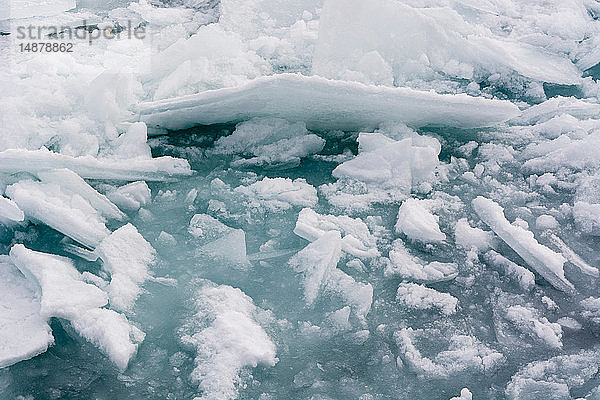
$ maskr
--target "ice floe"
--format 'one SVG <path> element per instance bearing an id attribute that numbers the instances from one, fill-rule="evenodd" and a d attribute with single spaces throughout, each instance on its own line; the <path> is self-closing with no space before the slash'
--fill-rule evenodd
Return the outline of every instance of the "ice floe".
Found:
<path id="1" fill-rule="evenodd" d="M 23 211 L 27 217 L 43 223 L 84 245 L 91 248 L 95 247 L 110 234 L 105 224 L 104 219 L 90 203 L 78 194 L 64 189 L 56 183 L 46 183 L 29 180 L 23 180 L 6 187 L 6 193 Z"/>
<path id="2" fill-rule="evenodd" d="M 269 117 L 282 118 L 289 121 L 304 121 L 309 129 L 322 130 L 330 129 L 353 130 L 379 126 L 382 121 L 402 122 L 410 126 L 452 126 L 470 128 L 494 125 L 517 116 L 520 111 L 510 102 L 471 97 L 466 95 L 445 95 L 406 88 L 398 88 L 366 85 L 362 83 L 332 80 L 316 76 L 283 73 L 259 78 L 237 87 L 210 90 L 191 95 L 140 104 L 137 108 L 140 119 L 150 127 L 160 127 L 173 130 L 188 128 L 197 125 L 238 122 L 257 117 Z"/>
<path id="3" fill-rule="evenodd" d="M 421 337 L 426 338 L 434 333 L 421 330 L 415 330 L 411 328 L 406 328 L 395 332 L 394 337 L 399 350 L 399 365 L 406 364 L 415 373 L 426 378 L 438 378 L 451 376 L 465 372 L 485 374 L 491 374 L 505 361 L 505 357 L 500 353 L 488 347 L 475 337 L 461 334 L 455 334 L 448 338 L 448 349 L 438 353 L 432 358 L 426 358 L 416 346 Z"/>
<path id="4" fill-rule="evenodd" d="M 559 323 L 550 323 L 547 318 L 539 316 L 537 311 L 531 307 L 526 307 L 519 305 L 509 306 L 504 317 L 518 328 L 517 329 L 530 336 L 542 341 L 548 346 L 552 348 L 562 348 L 562 329 Z"/>
<path id="5" fill-rule="evenodd" d="M 84 282 L 83 278 L 69 259 L 50 254 L 33 251 L 22 245 L 14 245 L 10 252 L 10 259 L 26 277 L 39 285 L 40 291 L 40 316 L 46 319 L 53 317 L 63 318 L 71 322 L 74 329 L 89 341 L 99 347 L 115 364 L 119 369 L 124 370 L 137 351 L 139 343 L 144 340 L 145 334 L 138 328 L 129 322 L 125 316 L 109 309 L 103 308 L 108 302 L 108 296 L 99 288 L 91 284 Z"/>
<path id="6" fill-rule="evenodd" d="M 40 314 L 40 299 L 35 283 L 26 279 L 7 256 L 1 256 L 0 261 L 0 302 L 3 306 L 0 309 L 0 369 L 24 360 L 29 359 L 47 350 L 48 346 L 55 342 L 46 318 Z"/>
<path id="7" fill-rule="evenodd" d="M 104 217 L 119 220 L 125 219 L 125 216 L 119 208 L 104 195 L 98 192 L 86 182 L 79 175 L 68 169 L 55 169 L 51 170 L 43 170 L 36 173 L 41 182 L 60 186 L 61 190 L 67 190 L 84 198 L 95 209 Z"/>
<path id="8" fill-rule="evenodd" d="M 150 202 L 151 198 L 151 191 L 145 181 L 136 181 L 114 189 L 107 192 L 107 197 L 115 204 L 123 210 L 132 211 L 136 211 Z"/>
<path id="9" fill-rule="evenodd" d="M 416 283 L 401 283 L 398 288 L 396 295 L 396 299 L 400 305 L 410 309 L 423 310 L 434 309 L 438 310 L 445 315 L 451 315 L 456 313 L 456 308 L 458 303 L 458 299 L 447 293 L 443 293 Z"/>
<path id="10" fill-rule="evenodd" d="M 0 196 L 0 220 L 7 220 L 15 222 L 19 222 L 24 221 L 24 213 L 13 200 Z"/>
<path id="11" fill-rule="evenodd" d="M 231 135 L 223 137 L 217 140 L 212 151 L 216 154 L 230 154 L 250 157 L 236 160 L 231 164 L 235 166 L 276 166 L 280 167 L 285 166 L 290 167 L 297 166 L 301 159 L 321 151 L 325 144 L 325 140 L 314 134 L 309 134 L 304 123 L 299 122 L 291 123 L 279 118 L 254 118 L 237 125 L 235 130 Z"/>
<path id="12" fill-rule="evenodd" d="M 439 217 L 430 212 L 425 205 L 426 203 L 417 199 L 407 199 L 401 204 L 398 214 L 397 222 L 395 226 L 396 232 L 406 235 L 409 239 L 426 243 L 437 243 L 442 242 L 446 239 L 446 235 L 439 229 Z"/>
<path id="13" fill-rule="evenodd" d="M 103 269 L 110 274 L 110 282 L 107 289 L 111 308 L 122 311 L 130 310 L 141 291 L 141 285 L 151 276 L 148 268 L 155 260 L 156 252 L 152 247 L 142 236 L 133 225 L 129 223 L 114 231 L 96 247 L 95 253 L 103 262 Z"/>
<path id="14" fill-rule="evenodd" d="M 66 168 L 74 172 L 83 178 L 96 179 L 108 179 L 132 181 L 140 180 L 159 181 L 171 179 L 180 176 L 186 176 L 192 174 L 189 164 L 186 160 L 174 158 L 169 156 L 147 159 L 120 160 L 116 159 L 101 159 L 88 156 L 74 157 L 53 152 L 46 149 L 34 150 L 12 149 L 0 152 L 0 172 L 9 173 L 28 172 L 34 174 L 46 170 Z"/>
<path id="15" fill-rule="evenodd" d="M 332 215 L 322 215 L 309 208 L 304 208 L 299 213 L 294 232 L 297 235 L 309 241 L 314 241 L 320 238 L 327 233 L 333 231 L 337 231 L 342 235 L 341 244 L 343 251 L 353 256 L 363 259 L 373 258 L 378 256 L 379 252 L 377 248 L 377 239 L 370 231 L 367 225 L 359 218 L 353 218 L 343 215 L 338 216 Z"/>
<path id="16" fill-rule="evenodd" d="M 599 371 L 599 367 L 597 350 L 585 350 L 575 354 L 560 355 L 547 360 L 535 361 L 525 366 L 512 377 L 506 388 L 506 397 L 511 400 L 532 400 L 541 398 L 556 399 L 571 398 L 572 391 L 584 389 L 587 383 L 591 383 Z"/>
<path id="17" fill-rule="evenodd" d="M 295 270 L 303 275 L 304 297 L 306 302 L 310 307 L 314 303 L 322 288 L 325 284 L 332 270 L 335 269 L 340 259 L 342 246 L 342 239 L 339 231 L 335 230 L 331 231 L 327 231 L 290 259 L 289 263 Z"/>
<path id="18" fill-rule="evenodd" d="M 256 205 L 264 207 L 269 210 L 274 211 L 288 210 L 292 207 L 314 207 L 318 202 L 317 190 L 304 179 L 300 178 L 294 180 L 287 178 L 270 178 L 266 177 L 261 180 L 247 186 L 239 186 L 234 189 L 234 193 L 246 196 L 251 207 Z"/>
<path id="19" fill-rule="evenodd" d="M 246 247 L 245 232 L 240 229 L 235 229 L 227 226 L 213 217 L 206 214 L 195 214 L 190 221 L 188 232 L 200 241 L 196 253 L 220 260 L 228 261 L 246 269 L 249 265 L 246 252 Z"/>
<path id="20" fill-rule="evenodd" d="M 354 158 L 339 165 L 333 170 L 332 175 L 339 180 L 332 184 L 320 186 L 322 191 L 332 205 L 346 209 L 367 210 L 372 203 L 398 202 L 405 199 L 413 189 L 427 192 L 430 187 L 429 182 L 434 180 L 434 172 L 439 163 L 438 156 L 441 150 L 441 146 L 438 140 L 432 137 L 419 135 L 404 125 L 400 124 L 389 124 L 381 127 L 379 131 L 374 133 L 360 134 L 357 140 L 359 145 L 359 154 Z"/>
<path id="21" fill-rule="evenodd" d="M 385 277 L 397 276 L 406 279 L 424 282 L 435 282 L 453 280 L 458 274 L 458 266 L 454 263 L 433 262 L 427 263 L 410 253 L 401 239 L 396 239 L 392 244 L 392 248 L 389 253 L 389 261 L 386 265 L 384 272 Z"/>
<path id="22" fill-rule="evenodd" d="M 266 313 L 254 305 L 253 300 L 239 289 L 224 285 L 219 286 L 208 283 L 196 292 L 194 300 L 195 304 L 194 320 L 183 328 L 182 342 L 196 348 L 195 367 L 191 374 L 192 381 L 197 382 L 202 393 L 201 399 L 228 399 L 237 398 L 238 388 L 242 383 L 240 374 L 242 370 L 259 366 L 273 366 L 279 361 L 276 357 L 276 346 L 260 324 L 260 314 Z"/>

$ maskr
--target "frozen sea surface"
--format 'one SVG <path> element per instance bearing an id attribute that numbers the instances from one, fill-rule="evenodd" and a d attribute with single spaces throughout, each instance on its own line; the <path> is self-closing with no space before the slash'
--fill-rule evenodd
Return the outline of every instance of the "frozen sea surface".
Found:
<path id="1" fill-rule="evenodd" d="M 125 26 L 148 27 L 146 41 L 127 38 L 78 43 L 73 54 L 29 54 L 16 52 L 16 34 L 2 36 L 0 151 L 0 399 L 443 399 L 600 399 L 600 200 L 599 5 L 593 1 L 369 1 L 308 0 L 136 1 L 52 3 L 27 0 L 22 14 L 2 17 L 3 31 L 25 24 L 80 24 L 83 19 L 109 30 Z"/>

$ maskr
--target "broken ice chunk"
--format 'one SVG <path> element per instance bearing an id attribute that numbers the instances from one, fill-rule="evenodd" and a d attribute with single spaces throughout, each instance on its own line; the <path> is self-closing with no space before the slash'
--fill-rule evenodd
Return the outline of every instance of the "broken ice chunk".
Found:
<path id="1" fill-rule="evenodd" d="M 294 166 L 300 163 L 301 158 L 320 152 L 325 144 L 325 140 L 313 134 L 309 134 L 304 123 L 291 123 L 279 118 L 254 118 L 237 125 L 235 130 L 231 135 L 220 138 L 215 144 L 213 152 L 217 154 L 239 154 L 252 157 L 233 161 L 232 166 L 255 165 L 285 165 Z"/>
<path id="2" fill-rule="evenodd" d="M 46 351 L 49 345 L 53 344 L 54 340 L 46 318 L 40 315 L 40 301 L 35 284 L 27 280 L 6 256 L 0 256 L 0 304 L 3 304 L 0 308 L 0 369 L 33 357 Z"/>
<path id="3" fill-rule="evenodd" d="M 44 183 L 55 184 L 66 190 L 77 194 L 89 202 L 91 206 L 100 212 L 105 217 L 119 220 L 123 220 L 126 216 L 120 211 L 118 207 L 114 204 L 105 196 L 99 193 L 78 175 L 72 171 L 66 168 L 64 169 L 44 170 L 37 173 L 38 178 Z"/>
<path id="4" fill-rule="evenodd" d="M 376 237 L 370 231 L 367 225 L 359 218 L 353 218 L 343 215 L 339 216 L 329 215 L 322 215 L 309 208 L 303 208 L 299 214 L 298 218 L 294 231 L 295 234 L 309 241 L 314 241 L 318 239 L 328 232 L 333 231 L 338 231 L 342 236 L 342 250 L 347 253 L 360 258 L 373 258 L 379 256 Z"/>
<path id="5" fill-rule="evenodd" d="M 6 193 L 24 212 L 27 216 L 43 223 L 84 245 L 93 248 L 111 233 L 106 227 L 103 220 L 96 210 L 84 198 L 77 194 L 63 189 L 58 184 L 35 182 L 31 180 L 25 180 L 6 187 Z"/>
<path id="6" fill-rule="evenodd" d="M 11 248 L 10 255 L 12 261 L 26 277 L 38 283 L 41 290 L 41 314 L 46 317 L 58 317 L 68 319 L 81 312 L 91 309 L 105 306 L 108 301 L 107 294 L 95 286 L 84 282 L 80 274 L 69 259 L 49 254 L 30 250 L 18 243 Z"/>
<path id="7" fill-rule="evenodd" d="M 30 250 L 18 243 L 10 249 L 10 258 L 20 271 L 27 277 L 38 284 L 40 289 L 41 302 L 40 315 L 45 318 L 58 317 L 70 321 L 74 329 L 97 346 L 110 357 L 120 370 L 124 370 L 131 358 L 137 350 L 138 345 L 144 338 L 145 334 L 137 328 L 129 323 L 125 317 L 112 310 L 100 309 L 108 303 L 108 295 L 97 287 L 84 281 L 82 276 L 73 265 L 69 259 L 45 253 Z"/>
<path id="8" fill-rule="evenodd" d="M 43 148 L 38 150 L 10 149 L 0 152 L 0 172 L 7 173 L 29 172 L 36 175 L 41 171 L 55 169 L 67 168 L 83 178 L 90 179 L 110 179 L 132 181 L 140 180 L 157 181 L 165 181 L 180 176 L 187 176 L 192 174 L 189 164 L 186 160 L 174 158 L 168 156 L 149 159 L 124 160 L 110 159 L 100 159 L 88 156 L 74 157 L 49 151 Z"/>
<path id="9" fill-rule="evenodd" d="M 95 308 L 71 317 L 70 321 L 74 329 L 83 337 L 91 343 L 95 345 L 111 359 L 120 370 L 125 370 L 131 358 L 136 354 L 138 346 L 145 339 L 145 333 L 135 326 L 130 323 L 124 315 L 108 309 L 100 308 Z"/>
<path id="10" fill-rule="evenodd" d="M 255 306 L 251 298 L 239 289 L 224 285 L 207 284 L 196 292 L 195 305 L 195 315 L 182 330 L 186 333 L 180 338 L 183 343 L 194 347 L 197 353 L 195 360 L 195 367 L 191 374 L 191 379 L 199 384 L 203 399 L 235 399 L 238 394 L 237 386 L 242 379 L 240 375 L 242 371 L 259 365 L 274 366 L 277 362 L 275 346 L 259 322 L 266 312 Z"/>
<path id="11" fill-rule="evenodd" d="M 462 390 L 461 388 L 460 396 L 451 398 L 450 400 L 471 400 L 473 399 L 472 394 L 469 390 L 468 388 L 463 388 Z"/>
<path id="12" fill-rule="evenodd" d="M 122 311 L 130 310 L 141 291 L 140 285 L 151 276 L 147 268 L 155 259 L 155 251 L 150 244 L 146 241 L 132 224 L 127 224 L 112 233 L 99 244 L 95 251 L 96 255 L 103 260 L 103 269 L 109 273 L 111 278 L 108 290 L 111 308 Z"/>
<path id="13" fill-rule="evenodd" d="M 152 158 L 150 146 L 147 143 L 147 126 L 142 122 L 135 122 L 128 127 L 127 131 L 121 134 L 114 142 L 106 154 L 112 158 L 131 160 L 136 159 L 150 159 Z"/>
<path id="14" fill-rule="evenodd" d="M 463 218 L 458 220 L 455 226 L 455 242 L 458 246 L 467 250 L 475 249 L 478 252 L 486 251 L 492 247 L 493 232 L 483 230 L 478 228 L 472 228 L 466 218 Z"/>
<path id="15" fill-rule="evenodd" d="M 397 88 L 365 85 L 355 82 L 331 80 L 316 76 L 305 76 L 298 74 L 283 73 L 258 78 L 239 87 L 211 90 L 188 96 L 145 103 L 138 106 L 139 118 L 150 126 L 178 130 L 200 125 L 245 121 L 255 117 L 274 117 L 292 121 L 306 121 L 307 128 L 317 130 L 341 130 L 350 131 L 377 126 L 383 121 L 398 121 L 414 127 L 429 126 L 451 126 L 469 128 L 491 126 L 517 116 L 520 110 L 510 102 L 473 97 L 465 95 L 445 95 L 406 88 Z"/>
<path id="16" fill-rule="evenodd" d="M 145 181 L 137 181 L 117 188 L 108 192 L 107 195 L 110 200 L 122 209 L 130 211 L 136 211 L 150 202 L 151 195 L 151 191 Z"/>
<path id="17" fill-rule="evenodd" d="M 4 197 L 0 195 L 0 222 L 3 219 L 16 222 L 20 222 L 24 220 L 24 213 L 13 200 Z"/>
<path id="18" fill-rule="evenodd" d="M 555 117 L 563 115 L 570 115 L 581 120 L 593 118 L 594 119 L 600 118 L 600 105 L 596 102 L 583 99 L 578 99 L 574 97 L 566 97 L 558 96 L 549 99 L 542 103 L 534 105 L 525 110 L 516 118 L 509 122 L 521 125 L 536 125 L 550 120 Z"/>
<path id="19" fill-rule="evenodd" d="M 190 221 L 188 230 L 190 234 L 200 241 L 200 245 L 197 250 L 198 254 L 204 255 L 218 259 L 229 261 L 243 268 L 247 268 L 249 265 L 246 252 L 246 245 L 245 234 L 244 230 L 231 228 L 225 225 L 213 217 L 206 214 L 195 214 Z"/>
<path id="20" fill-rule="evenodd" d="M 369 313 L 373 299 L 373 288 L 371 284 L 358 282 L 352 277 L 339 269 L 334 268 L 330 271 L 326 284 L 326 290 L 336 293 L 345 300 L 345 302 L 351 306 L 359 318 L 364 321 L 365 317 Z"/>
<path id="21" fill-rule="evenodd" d="M 506 319 L 516 326 L 518 330 L 532 337 L 542 341 L 552 348 L 562 348 L 562 327 L 557 323 L 550 323 L 547 318 L 540 316 L 536 309 L 530 307 L 526 307 L 519 305 L 509 306 L 505 314 Z"/>
<path id="22" fill-rule="evenodd" d="M 534 237 L 533 233 L 521 227 L 509 223 L 504 214 L 503 208 L 492 200 L 479 196 L 472 201 L 473 208 L 482 220 L 504 241 L 518 254 L 522 257 L 525 262 L 556 288 L 567 293 L 573 293 L 575 290 L 572 284 L 565 278 L 564 273 L 563 266 L 566 260 L 563 256 L 540 244 Z"/>
<path id="23" fill-rule="evenodd" d="M 308 306 L 312 306 L 316 299 L 321 289 L 327 281 L 332 270 L 335 269 L 339 261 L 341 254 L 342 243 L 341 236 L 339 231 L 327 231 L 299 252 L 289 260 L 289 264 L 298 272 L 303 274 L 304 297 Z"/>
<path id="24" fill-rule="evenodd" d="M 600 324 L 600 298 L 589 297 L 579 302 L 582 308 L 581 314 L 582 316 L 595 324 Z"/>
<path id="25" fill-rule="evenodd" d="M 541 399 L 556 400 L 573 398 L 571 394 L 586 386 L 590 386 L 595 380 L 600 366 L 597 350 L 585 350 L 575 354 L 560 355 L 547 360 L 535 361 L 525 366 L 512 377 L 505 390 L 506 397 L 510 400 L 537 400 Z"/>
<path id="26" fill-rule="evenodd" d="M 578 201 L 574 203 L 573 210 L 573 217 L 578 228 L 583 232 L 590 235 L 600 236 L 600 204 L 590 203 L 582 201 Z"/>
<path id="27" fill-rule="evenodd" d="M 293 180 L 286 178 L 270 178 L 266 177 L 261 180 L 254 183 L 248 186 L 237 186 L 233 192 L 247 196 L 250 206 L 257 205 L 265 206 L 268 210 L 276 212 L 289 209 L 294 206 L 312 207 L 316 205 L 318 200 L 316 189 L 311 185 L 307 183 L 305 179 L 300 178 Z"/>
<path id="28" fill-rule="evenodd" d="M 397 222 L 395 226 L 396 233 L 402 233 L 412 240 L 420 241 L 424 243 L 435 243 L 442 242 L 446 239 L 446 235 L 442 233 L 439 227 L 439 217 L 431 213 L 424 204 L 423 200 L 413 199 L 407 199 L 402 204 L 399 209 Z"/>
<path id="29" fill-rule="evenodd" d="M 424 282 L 436 282 L 452 280 L 458 275 L 458 266 L 454 263 L 447 263 L 437 262 L 425 263 L 417 257 L 410 254 L 401 239 L 398 239 L 393 242 L 389 255 L 390 262 L 386 265 L 384 272 L 384 277 L 397 276 L 402 278 Z"/>
<path id="30" fill-rule="evenodd" d="M 444 334 L 435 330 L 430 332 L 422 330 L 414 330 L 410 328 L 406 328 L 394 333 L 394 337 L 400 353 L 399 359 L 407 364 L 411 370 L 426 378 L 439 378 L 448 377 L 463 372 L 488 374 L 494 371 L 505 359 L 502 354 L 486 346 L 475 337 L 459 334 L 455 334 L 450 337 L 448 349 L 440 352 L 432 358 L 424 357 L 414 343 L 421 335 L 429 339 L 440 340 Z"/>
<path id="31" fill-rule="evenodd" d="M 599 277 L 599 272 L 597 268 L 592 266 L 588 264 L 577 254 L 570 248 L 557 236 L 553 234 L 550 234 L 549 237 L 552 243 L 559 249 L 569 262 L 579 268 L 581 272 L 587 275 L 595 277 Z"/>
<path id="32" fill-rule="evenodd" d="M 436 309 L 445 315 L 451 315 L 455 313 L 458 301 L 458 299 L 447 293 L 443 293 L 425 286 L 413 283 L 401 283 L 398 288 L 396 296 L 397 301 L 404 306 L 413 309 L 421 310 Z"/>
<path id="33" fill-rule="evenodd" d="M 431 137 L 419 135 L 402 124 L 388 124 L 382 127 L 381 132 L 367 134 L 361 133 L 358 138 L 359 148 L 359 154 L 354 158 L 339 165 L 333 170 L 332 175 L 339 180 L 332 184 L 321 186 L 331 205 L 357 210 L 368 209 L 371 203 L 397 202 L 406 198 L 413 188 L 419 188 L 424 184 L 433 179 L 435 170 L 439 163 L 438 156 L 441 150 L 441 146 L 438 140 Z M 391 139 L 383 134 L 400 138 L 398 140 Z"/>
<path id="34" fill-rule="evenodd" d="M 391 0 L 376 0 L 365 2 L 358 0 L 328 0 L 323 3 L 319 24 L 320 31 L 313 60 L 313 72 L 318 75 L 345 80 L 377 81 L 378 73 L 364 70 L 364 58 L 374 53 L 381 56 L 379 71 L 387 71 L 387 81 L 401 82 L 412 79 L 428 79 L 435 74 L 461 79 L 474 80 L 474 70 L 487 76 L 500 71 L 504 74 L 512 71 L 535 80 L 568 85 L 580 82 L 581 71 L 567 58 L 532 45 L 512 35 L 495 35 L 481 25 L 472 23 L 472 19 L 480 20 L 472 16 L 472 10 L 467 11 L 471 18 L 467 19 L 443 2 L 398 2 Z M 463 1 L 453 6 L 459 9 L 466 7 L 481 11 L 481 7 L 492 9 L 483 13 L 498 16 L 501 6 L 492 11 L 497 2 L 474 3 Z"/>
<path id="35" fill-rule="evenodd" d="M 535 275 L 529 270 L 515 263 L 493 250 L 491 250 L 484 254 L 484 259 L 489 263 L 500 268 L 505 275 L 516 281 L 523 290 L 530 291 L 535 285 Z"/>

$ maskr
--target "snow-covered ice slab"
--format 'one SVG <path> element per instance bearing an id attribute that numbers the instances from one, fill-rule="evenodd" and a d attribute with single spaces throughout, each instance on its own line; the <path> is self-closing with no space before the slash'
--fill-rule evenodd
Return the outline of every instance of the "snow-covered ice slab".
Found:
<path id="1" fill-rule="evenodd" d="M 537 242 L 532 232 L 528 231 L 521 227 L 512 224 L 505 218 L 503 208 L 492 200 L 480 196 L 473 200 L 472 205 L 479 217 L 531 267 L 552 285 L 556 288 L 565 292 L 571 293 L 575 291 L 573 285 L 565 278 L 563 266 L 566 260 L 562 255 L 557 253 Z"/>
<path id="2" fill-rule="evenodd" d="M 310 244 L 290 259 L 289 264 L 299 273 L 303 274 L 304 297 L 308 306 L 312 306 L 317 298 L 321 290 L 325 285 L 331 272 L 335 269 L 341 256 L 342 242 L 341 236 L 339 231 L 329 231 L 324 233 L 316 240 Z"/>
<path id="3" fill-rule="evenodd" d="M 425 357 L 417 347 L 422 339 L 430 340 L 434 337 L 440 335 L 439 331 L 415 330 L 409 327 L 395 332 L 394 337 L 398 347 L 401 361 L 421 377 L 432 378 L 440 378 L 447 377 L 464 372 L 488 374 L 493 373 L 505 360 L 503 355 L 484 344 L 475 337 L 461 334 L 453 334 L 448 340 L 448 349 L 438 353 L 432 358 Z M 439 341 L 439 337 L 434 340 Z"/>
<path id="4" fill-rule="evenodd" d="M 196 251 L 197 254 L 210 257 L 218 260 L 230 262 L 241 268 L 248 268 L 250 265 L 247 257 L 246 248 L 245 232 L 240 229 L 235 229 L 227 226 L 208 214 L 195 214 L 190 221 L 188 231 L 192 236 L 198 240 L 199 245 Z"/>
<path id="5" fill-rule="evenodd" d="M 276 357 L 276 347 L 259 322 L 268 312 L 256 307 L 251 298 L 239 289 L 224 285 L 208 284 L 197 291 L 195 316 L 188 320 L 188 325 L 182 329 L 190 332 L 182 335 L 181 339 L 183 343 L 193 346 L 196 350 L 195 367 L 191 374 L 192 380 L 198 384 L 203 393 L 201 399 L 237 399 L 238 387 L 242 380 L 240 373 L 245 369 L 261 366 L 273 366 L 279 361 Z"/>
<path id="6" fill-rule="evenodd" d="M 377 248 L 376 237 L 372 235 L 367 225 L 359 218 L 352 218 L 344 215 L 340 216 L 330 215 L 322 215 L 309 208 L 303 208 L 299 214 L 298 218 L 294 231 L 295 234 L 307 240 L 313 242 L 320 238 L 328 232 L 337 231 L 343 236 L 341 242 L 343 251 L 356 257 L 363 258 L 373 258 L 379 256 L 379 252 Z"/>
<path id="7" fill-rule="evenodd" d="M 9 0 L 5 3 L 9 5 L 8 10 L 4 10 L 1 15 L 2 17 L 6 16 L 11 19 L 19 19 L 33 17 L 50 16 L 58 14 L 62 12 L 67 11 L 76 7 L 76 0 L 54 0 L 50 1 L 44 0 Z"/>
<path id="8" fill-rule="evenodd" d="M 130 181 L 144 180 L 153 181 L 163 181 L 182 176 L 187 176 L 192 174 L 189 164 L 186 160 L 175 158 L 169 156 L 146 159 L 100 159 L 88 156 L 74 157 L 53 152 L 43 148 L 38 150 L 11 149 L 0 152 L 0 172 L 9 174 L 21 172 L 28 172 L 36 175 L 41 171 L 65 168 L 69 169 L 81 177 L 88 179 L 110 179 Z"/>
<path id="9" fill-rule="evenodd" d="M 111 233 L 106 227 L 103 219 L 93 207 L 82 197 L 77 194 L 62 189 L 58 184 L 38 182 L 31 180 L 24 180 L 6 187 L 6 193 L 23 211 L 27 217 L 34 219 L 43 223 L 84 245 L 93 248 Z"/>
<path id="10" fill-rule="evenodd" d="M 37 173 L 38 178 L 45 183 L 52 183 L 57 185 L 79 195 L 89 202 L 89 204 L 101 213 L 104 217 L 122 220 L 126 218 L 125 214 L 105 196 L 98 192 L 86 182 L 78 175 L 69 169 L 54 169 L 41 171 Z"/>
<path id="11" fill-rule="evenodd" d="M 111 308 L 119 310 L 130 310 L 141 291 L 140 285 L 150 277 L 148 266 L 154 261 L 156 253 L 154 249 L 142 236 L 132 224 L 127 224 L 115 231 L 108 237 L 102 241 L 95 251 L 98 256 L 103 260 L 103 268 L 112 276 L 108 289 Z"/>
<path id="12" fill-rule="evenodd" d="M 447 293 L 443 293 L 419 284 L 403 282 L 399 285 L 396 296 L 397 301 L 403 306 L 411 309 L 422 310 L 436 309 L 445 315 L 450 315 L 455 314 L 458 302 L 458 299 Z"/>
<path id="13" fill-rule="evenodd" d="M 54 340 L 49 326 L 45 318 L 40 315 L 40 300 L 37 295 L 35 284 L 29 282 L 13 264 L 7 256 L 0 256 L 0 316 L 0 369 L 33 357 L 46 351 L 48 347 Z"/>
<path id="14" fill-rule="evenodd" d="M 199 125 L 239 122 L 256 117 L 277 117 L 292 121 L 304 121 L 309 129 L 320 130 L 340 129 L 345 130 L 359 130 L 363 128 L 376 127 L 386 121 L 398 121 L 414 127 L 431 126 L 449 126 L 467 128 L 491 126 L 515 117 L 519 114 L 518 108 L 508 101 L 492 100 L 461 95 L 445 95 L 406 88 L 398 88 L 366 85 L 361 83 L 326 79 L 322 77 L 286 73 L 258 78 L 242 86 L 207 91 L 192 95 L 144 103 L 138 106 L 139 119 L 149 126 L 177 130 Z"/>
<path id="15" fill-rule="evenodd" d="M 0 195 L 0 221 L 7 220 L 15 222 L 19 222 L 24 220 L 24 213 L 13 200 L 4 197 Z"/>
<path id="16" fill-rule="evenodd" d="M 20 271 L 30 280 L 38 283 L 40 290 L 40 307 L 39 314 L 44 318 L 58 317 L 70 321 L 74 329 L 86 339 L 94 344 L 112 360 L 119 369 L 125 370 L 132 356 L 137 352 L 138 344 L 144 339 L 145 335 L 142 331 L 130 323 L 125 316 L 114 311 L 103 308 L 108 302 L 108 296 L 99 288 L 91 284 L 84 282 L 82 274 L 78 272 L 71 261 L 66 258 L 30 250 L 21 244 L 17 244 L 10 249 L 10 258 Z"/>
<path id="17" fill-rule="evenodd" d="M 401 239 L 397 239 L 392 243 L 392 247 L 389 253 L 389 262 L 386 266 L 384 273 L 384 277 L 398 276 L 404 279 L 408 279 L 427 283 L 453 280 L 458 274 L 458 266 L 454 263 L 445 263 L 434 261 L 435 262 L 426 263 L 415 256 L 411 255 Z"/>

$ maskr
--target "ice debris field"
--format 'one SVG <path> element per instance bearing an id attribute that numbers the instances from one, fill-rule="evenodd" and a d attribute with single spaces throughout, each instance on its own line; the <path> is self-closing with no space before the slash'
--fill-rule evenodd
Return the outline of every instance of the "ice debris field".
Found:
<path id="1" fill-rule="evenodd" d="M 600 399 L 600 41 L 600 2 L 596 0 L 77 0 L 4 0 L 0 17 L 0 352 L 0 399 L 165 399 L 169 400 L 282 399 L 531 400 Z M 143 29 L 143 37 L 127 35 L 76 42 L 73 52 L 20 52 L 19 27 L 60 26 L 92 32 Z"/>

